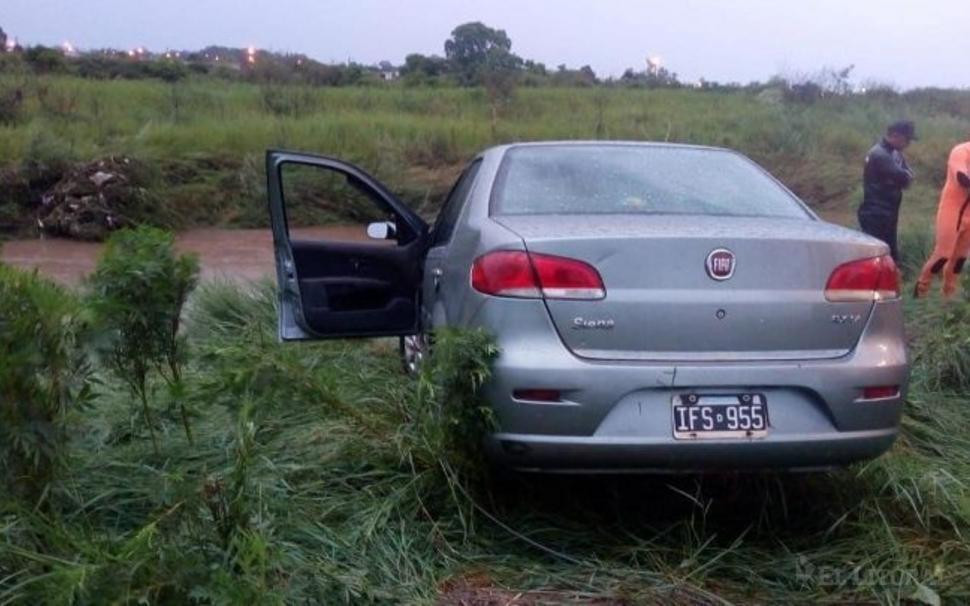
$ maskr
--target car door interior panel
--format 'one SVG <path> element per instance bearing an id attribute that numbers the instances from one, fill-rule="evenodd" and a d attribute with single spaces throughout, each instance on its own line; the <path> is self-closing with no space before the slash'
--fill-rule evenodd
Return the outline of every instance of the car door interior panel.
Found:
<path id="1" fill-rule="evenodd" d="M 413 326 L 417 312 L 415 291 L 418 280 L 416 274 L 415 246 L 411 244 L 400 246 L 297 240 L 291 242 L 298 280 L 304 320 L 311 331 L 320 334 L 354 331 L 405 331 Z"/>

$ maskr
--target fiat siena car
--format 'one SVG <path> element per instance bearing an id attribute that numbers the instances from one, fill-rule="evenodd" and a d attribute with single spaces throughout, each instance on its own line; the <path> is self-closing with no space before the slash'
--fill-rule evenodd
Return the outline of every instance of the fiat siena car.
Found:
<path id="1" fill-rule="evenodd" d="M 498 146 L 480 153 L 460 175 L 431 228 L 381 184 L 355 166 L 327 157 L 272 151 L 267 156 L 269 196 L 279 280 L 280 335 L 283 340 L 399 336 L 407 366 L 416 367 L 427 347 L 429 332 L 440 326 L 482 327 L 493 335 L 500 352 L 485 390 L 500 427 L 486 442 L 494 461 L 523 471 L 650 471 L 828 467 L 877 456 L 891 446 L 897 434 L 908 371 L 897 271 L 885 243 L 821 220 L 781 184 L 743 155 L 723 149 L 665 144 L 607 142 L 550 142 Z M 334 172 L 368 197 L 389 221 L 369 224 L 365 242 L 292 237 L 287 226 L 287 192 L 281 176 L 289 164 Z"/>

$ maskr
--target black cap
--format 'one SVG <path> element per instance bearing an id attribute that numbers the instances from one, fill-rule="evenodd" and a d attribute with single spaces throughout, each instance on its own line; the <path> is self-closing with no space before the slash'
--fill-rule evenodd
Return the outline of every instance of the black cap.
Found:
<path id="1" fill-rule="evenodd" d="M 912 141 L 918 140 L 916 135 L 914 122 L 909 120 L 899 120 L 889 125 L 887 132 L 891 134 L 895 133 L 903 136 Z"/>

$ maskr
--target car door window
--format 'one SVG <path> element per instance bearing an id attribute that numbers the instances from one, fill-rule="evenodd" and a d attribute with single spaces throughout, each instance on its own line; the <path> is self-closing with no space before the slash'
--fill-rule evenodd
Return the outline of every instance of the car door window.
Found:
<path id="1" fill-rule="evenodd" d="M 380 246 L 392 245 L 403 239 L 404 243 L 412 234 L 405 228 L 396 233 L 397 237 L 386 240 L 375 240 L 367 236 L 367 224 L 382 221 L 395 222 L 395 215 L 382 206 L 380 202 L 368 188 L 345 173 L 316 166 L 297 163 L 286 163 L 280 167 L 280 176 L 283 193 L 288 234 L 291 239 L 316 239 L 325 238 L 332 241 L 343 241 Z"/>
<path id="2" fill-rule="evenodd" d="M 481 164 L 481 160 L 475 160 L 465 171 L 452 189 L 436 221 L 433 232 L 431 246 L 441 246 L 449 242 L 459 217 L 471 190 Z"/>

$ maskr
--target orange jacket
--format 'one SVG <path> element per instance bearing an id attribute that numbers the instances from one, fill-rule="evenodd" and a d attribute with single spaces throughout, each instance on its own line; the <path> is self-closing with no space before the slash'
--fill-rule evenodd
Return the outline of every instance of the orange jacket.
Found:
<path id="1" fill-rule="evenodd" d="M 964 207 L 970 193 L 967 189 L 958 182 L 957 173 L 962 172 L 970 176 L 970 141 L 954 146 L 950 154 L 948 162 L 946 181 L 941 193 L 940 208 L 961 209 L 955 228 L 959 230 L 970 226 L 969 219 L 962 216 L 968 211 Z"/>

